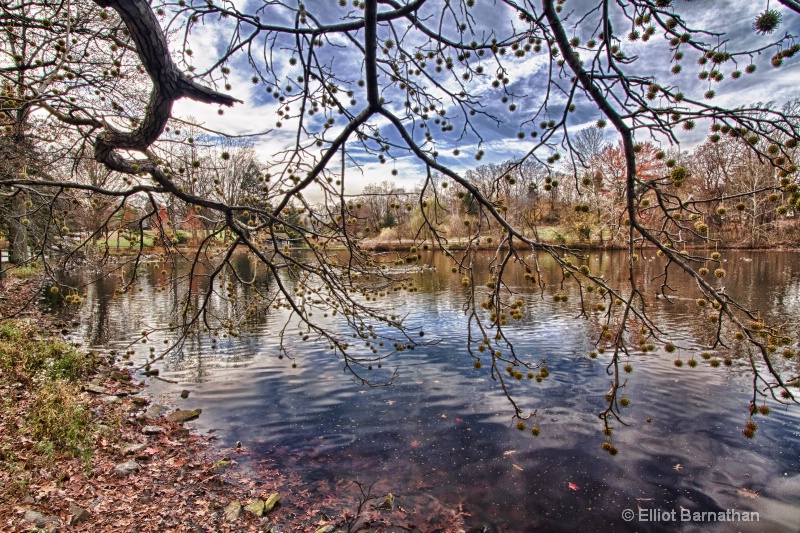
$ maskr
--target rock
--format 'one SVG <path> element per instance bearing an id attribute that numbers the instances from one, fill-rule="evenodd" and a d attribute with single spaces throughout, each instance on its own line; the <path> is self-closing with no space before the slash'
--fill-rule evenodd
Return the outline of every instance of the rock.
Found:
<path id="1" fill-rule="evenodd" d="M 146 448 L 146 444 L 136 443 L 130 443 L 123 446 L 120 451 L 123 456 L 128 455 L 132 455 L 136 454 L 140 452 Z"/>
<path id="2" fill-rule="evenodd" d="M 117 396 L 113 395 L 105 395 L 100 397 L 100 401 L 101 401 L 105 404 L 111 404 L 116 403 L 120 400 Z"/>
<path id="3" fill-rule="evenodd" d="M 161 426 L 153 425 L 149 425 L 142 428 L 141 432 L 146 435 L 154 435 L 164 433 L 165 429 Z"/>
<path id="4" fill-rule="evenodd" d="M 242 506 L 238 500 L 234 500 L 228 504 L 224 510 L 224 516 L 225 520 L 231 522 L 236 521 L 239 517 L 241 512 Z"/>
<path id="5" fill-rule="evenodd" d="M 189 397 L 190 391 L 188 390 L 182 390 L 180 394 L 181 399 L 185 399 Z"/>
<path id="6" fill-rule="evenodd" d="M 167 410 L 168 407 L 158 404 L 153 403 L 147 410 L 145 414 L 146 418 L 153 418 L 153 419 L 158 417 Z"/>
<path id="7" fill-rule="evenodd" d="M 202 412 L 202 409 L 195 409 L 191 410 L 179 410 L 172 413 L 166 416 L 166 419 L 171 422 L 177 423 L 181 423 L 193 420 L 199 417 Z"/>
<path id="8" fill-rule="evenodd" d="M 265 503 L 264 510 L 265 514 L 271 512 L 280 499 L 280 493 L 272 493 L 267 499 Z"/>
<path id="9" fill-rule="evenodd" d="M 117 381 L 131 381 L 131 377 L 127 372 L 115 371 L 111 373 L 111 379 L 113 379 Z"/>
<path id="10" fill-rule="evenodd" d="M 69 512 L 71 516 L 70 523 L 71 525 L 75 525 L 88 520 L 92 517 L 89 511 L 73 503 L 70 503 L 69 508 Z"/>
<path id="11" fill-rule="evenodd" d="M 249 504 L 245 507 L 245 510 L 253 514 L 258 517 L 263 517 L 265 507 L 265 503 L 262 499 L 258 499 L 253 502 Z"/>
<path id="12" fill-rule="evenodd" d="M 140 466 L 134 460 L 130 460 L 123 463 L 118 464 L 114 467 L 113 471 L 115 475 L 126 476 L 138 472 Z"/>
<path id="13" fill-rule="evenodd" d="M 107 388 L 101 385 L 94 383 L 88 383 L 83 386 L 83 390 L 96 394 L 101 394 L 106 395 L 111 394 L 111 391 Z"/>
<path id="14" fill-rule="evenodd" d="M 148 404 L 150 402 L 144 398 L 138 397 L 134 397 L 130 400 L 134 405 L 143 406 Z"/>
<path id="15" fill-rule="evenodd" d="M 388 493 L 378 504 L 372 505 L 372 508 L 376 510 L 388 510 L 390 511 L 394 509 L 394 497 L 392 493 Z"/>
<path id="16" fill-rule="evenodd" d="M 232 465 L 232 460 L 224 458 L 215 462 L 212 466 L 212 471 L 218 472 L 223 470 Z"/>
<path id="17" fill-rule="evenodd" d="M 158 376 L 160 372 L 159 373 L 159 369 L 151 369 L 143 372 L 143 375 L 147 377 Z"/>
<path id="18" fill-rule="evenodd" d="M 33 523 L 37 527 L 42 528 L 59 525 L 60 521 L 57 517 L 45 515 L 39 512 L 31 510 L 27 510 L 24 516 L 24 520 Z"/>

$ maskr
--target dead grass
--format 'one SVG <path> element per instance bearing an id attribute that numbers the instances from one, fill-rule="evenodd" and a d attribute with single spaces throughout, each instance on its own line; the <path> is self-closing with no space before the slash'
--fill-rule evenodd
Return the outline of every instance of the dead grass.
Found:
<path id="1" fill-rule="evenodd" d="M 0 325 L 0 389 L 3 399 L 0 403 L 0 455 L 3 459 L 0 469 L 6 469 L 10 479 L 18 478 L 24 486 L 26 477 L 25 472 L 33 468 L 52 466 L 54 460 L 63 455 L 84 459 L 87 464 L 91 456 L 94 427 L 90 411 L 80 400 L 81 393 L 78 381 L 91 373 L 96 365 L 95 359 L 58 339 L 43 337 L 30 323 L 9 321 Z M 22 472 L 17 472 L 21 464 L 26 465 Z"/>

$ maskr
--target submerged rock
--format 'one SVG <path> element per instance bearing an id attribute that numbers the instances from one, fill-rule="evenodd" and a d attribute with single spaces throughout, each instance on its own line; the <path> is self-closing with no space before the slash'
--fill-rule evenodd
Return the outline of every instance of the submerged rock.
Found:
<path id="1" fill-rule="evenodd" d="M 195 409 L 191 410 L 179 410 L 172 413 L 166 416 L 166 419 L 171 422 L 177 423 L 181 423 L 193 420 L 198 418 L 202 412 L 202 409 Z"/>
<path id="2" fill-rule="evenodd" d="M 263 517 L 265 507 L 265 503 L 262 499 L 258 499 L 253 502 L 249 504 L 245 507 L 245 510 L 253 514 L 258 517 Z"/>
<path id="3" fill-rule="evenodd" d="M 231 466 L 233 462 L 229 458 L 224 458 L 215 462 L 212 466 L 212 471 L 218 472 L 223 470 Z"/>
<path id="4" fill-rule="evenodd" d="M 390 511 L 394 509 L 394 497 L 392 493 L 388 493 L 378 504 L 372 505 L 373 509 L 378 510 L 388 510 Z"/>
<path id="5" fill-rule="evenodd" d="M 265 503 L 264 512 L 268 513 L 273 510 L 275 506 L 279 501 L 281 497 L 279 493 L 272 493 L 267 499 Z"/>
<path id="6" fill-rule="evenodd" d="M 225 520 L 231 522 L 236 521 L 239 517 L 241 512 L 242 506 L 238 500 L 234 500 L 228 504 L 224 510 L 223 514 Z"/>

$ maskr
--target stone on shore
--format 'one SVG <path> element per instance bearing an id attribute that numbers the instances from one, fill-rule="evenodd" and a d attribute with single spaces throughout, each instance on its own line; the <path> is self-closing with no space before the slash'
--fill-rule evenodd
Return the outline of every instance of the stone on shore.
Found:
<path id="1" fill-rule="evenodd" d="M 71 516 L 70 523 L 71 525 L 75 525 L 88 520 L 92 517 L 88 510 L 81 507 L 73 503 L 70 503 L 69 508 L 69 512 Z"/>
<path id="2" fill-rule="evenodd" d="M 166 419 L 171 422 L 177 423 L 181 423 L 193 420 L 198 418 L 202 412 L 202 409 L 194 409 L 192 410 L 178 410 L 166 416 Z"/>
<path id="3" fill-rule="evenodd" d="M 88 383 L 83 385 L 83 389 L 91 393 L 96 394 L 106 395 L 111 394 L 111 391 L 107 388 L 99 384 L 95 383 Z"/>
<path id="4" fill-rule="evenodd" d="M 37 511 L 27 510 L 24 515 L 24 520 L 34 524 L 38 528 L 46 528 L 59 525 L 60 521 L 58 517 L 45 515 Z"/>
<path id="5" fill-rule="evenodd" d="M 144 450 L 147 445 L 140 443 L 131 443 L 123 446 L 120 451 L 123 456 L 128 455 L 134 455 Z"/>
<path id="6" fill-rule="evenodd" d="M 116 465 L 113 471 L 116 475 L 125 476 L 138 472 L 139 468 L 138 462 L 137 464 L 135 460 L 131 460 Z"/>
<path id="7" fill-rule="evenodd" d="M 160 404 L 155 404 L 155 403 L 150 405 L 150 406 L 145 413 L 145 416 L 148 418 L 154 419 L 158 417 L 167 410 L 167 407 Z"/>

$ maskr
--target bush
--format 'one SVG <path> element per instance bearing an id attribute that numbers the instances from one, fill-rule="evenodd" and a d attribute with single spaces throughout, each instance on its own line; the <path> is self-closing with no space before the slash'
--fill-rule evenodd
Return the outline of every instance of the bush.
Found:
<path id="1" fill-rule="evenodd" d="M 398 240 L 398 233 L 396 229 L 392 228 L 384 228 L 380 233 L 378 237 L 377 236 L 377 241 L 382 242 L 387 242 L 391 241 Z"/>
<path id="2" fill-rule="evenodd" d="M 174 233 L 175 240 L 176 238 L 178 242 L 175 244 L 184 244 L 190 241 L 191 237 L 191 232 L 186 231 L 182 230 L 176 230 Z"/>

